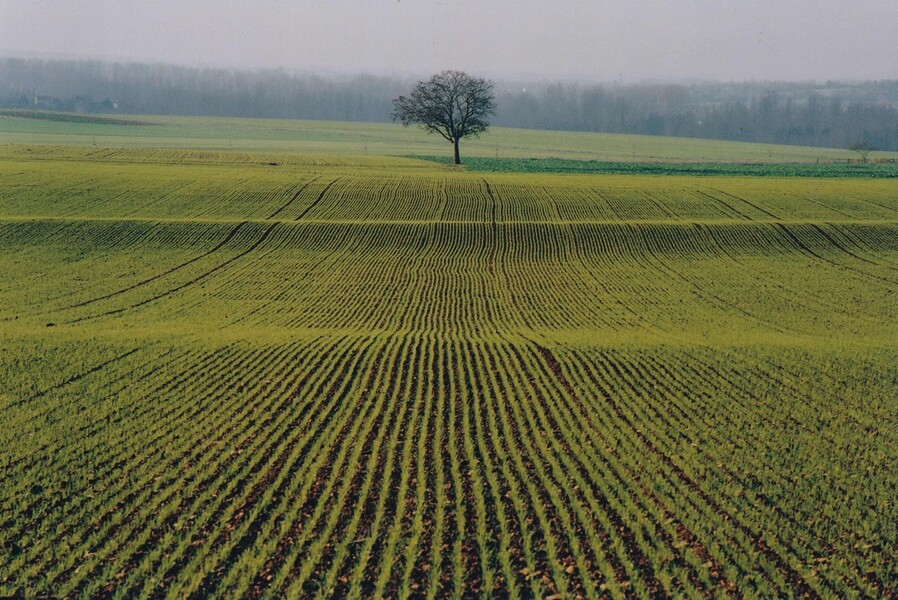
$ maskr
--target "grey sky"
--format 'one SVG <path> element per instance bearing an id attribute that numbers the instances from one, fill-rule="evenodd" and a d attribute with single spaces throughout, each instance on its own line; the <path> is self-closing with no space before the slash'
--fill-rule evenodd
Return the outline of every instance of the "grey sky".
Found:
<path id="1" fill-rule="evenodd" d="M 642 79 L 803 80 L 898 78 L 898 0 L 614 0 L 137 0 L 0 0 L 0 52 L 9 56 L 62 56 L 214 66 L 257 67 L 337 72 L 422 75 L 446 68 L 457 68 L 493 77 L 637 81 Z"/>

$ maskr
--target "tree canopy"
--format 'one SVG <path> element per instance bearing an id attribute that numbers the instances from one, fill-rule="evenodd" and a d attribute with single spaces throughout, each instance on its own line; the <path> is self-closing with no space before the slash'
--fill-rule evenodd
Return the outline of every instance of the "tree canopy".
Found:
<path id="1" fill-rule="evenodd" d="M 447 70 L 432 76 L 429 80 L 419 82 L 414 88 L 409 96 L 400 96 L 393 101 L 394 107 L 392 118 L 401 122 L 405 125 L 418 124 L 430 133 L 437 133 L 454 145 L 455 163 L 460 165 L 459 142 L 462 138 L 471 136 L 475 137 L 486 131 L 489 125 L 488 117 L 495 113 L 496 106 L 492 82 L 481 78 L 475 78 L 463 72 L 451 70 Z"/>

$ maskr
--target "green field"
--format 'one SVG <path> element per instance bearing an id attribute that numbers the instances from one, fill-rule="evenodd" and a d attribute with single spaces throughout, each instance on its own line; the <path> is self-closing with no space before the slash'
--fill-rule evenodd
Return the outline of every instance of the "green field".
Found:
<path id="1" fill-rule="evenodd" d="M 0 144 L 74 145 L 99 147 L 156 148 L 268 153 L 277 160 L 284 153 L 296 152 L 337 155 L 451 156 L 451 145 L 437 135 L 425 135 L 419 128 L 390 124 L 161 116 L 97 116 L 0 110 Z M 578 132 L 537 131 L 496 127 L 479 139 L 465 139 L 461 146 L 462 156 L 499 159 L 530 158 L 587 161 L 796 163 L 839 162 L 858 159 L 858 155 L 848 150 L 682 138 Z M 897 152 L 872 152 L 870 160 L 898 160 Z"/>
<path id="2" fill-rule="evenodd" d="M 759 177 L 868 178 L 898 178 L 898 163 L 892 160 L 879 162 L 830 162 L 812 163 L 804 162 L 784 163 L 762 162 L 668 162 L 576 160 L 552 158 L 512 158 L 470 157 L 465 161 L 464 168 L 469 171 L 497 173 L 549 173 L 634 175 L 673 175 Z M 438 163 L 451 164 L 453 159 L 443 156 L 421 157 Z"/>
<path id="3" fill-rule="evenodd" d="M 0 118 L 1 143 L 0 165 L 0 595 L 224 597 L 417 596 L 610 596 L 888 597 L 898 587 L 898 183 L 888 179 L 564 174 L 475 172 L 381 153 L 409 154 L 401 136 L 422 139 L 420 132 L 385 126 L 346 126 L 352 139 L 341 146 L 339 125 L 319 125 L 320 143 L 291 137 L 265 138 L 276 124 L 221 121 L 222 135 L 201 140 L 213 121 L 184 121 L 184 127 L 52 122 Z M 698 160 L 707 149 L 632 138 L 642 156 Z M 468 147 L 489 156 L 498 138 L 533 144 L 556 135 L 506 131 Z M 722 157 L 746 161 L 769 150 L 730 144 Z M 129 132 L 93 145 L 89 137 L 122 126 Z M 368 157 L 355 135 L 371 133 Z M 592 151 L 585 144 L 566 155 L 581 159 Z M 563 156 L 550 142 L 541 155 Z M 622 145 L 605 158 L 626 159 Z"/>

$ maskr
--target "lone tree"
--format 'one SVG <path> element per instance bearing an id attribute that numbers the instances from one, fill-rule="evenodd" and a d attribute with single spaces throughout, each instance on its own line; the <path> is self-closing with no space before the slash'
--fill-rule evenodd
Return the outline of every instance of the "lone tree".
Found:
<path id="1" fill-rule="evenodd" d="M 868 163 L 868 154 L 872 151 L 878 150 L 874 145 L 867 141 L 863 141 L 854 144 L 848 149 L 856 152 L 860 155 L 862 163 Z"/>
<path id="2" fill-rule="evenodd" d="M 391 117 L 407 126 L 414 123 L 419 124 L 429 133 L 436 132 L 454 145 L 454 163 L 460 165 L 459 142 L 462 138 L 471 136 L 475 137 L 487 130 L 489 124 L 487 120 L 488 116 L 494 114 L 496 106 L 493 91 L 493 82 L 473 77 L 461 71 L 447 70 L 433 76 L 427 81 L 420 81 L 412 91 L 410 96 L 400 96 L 393 101 L 395 107 Z"/>

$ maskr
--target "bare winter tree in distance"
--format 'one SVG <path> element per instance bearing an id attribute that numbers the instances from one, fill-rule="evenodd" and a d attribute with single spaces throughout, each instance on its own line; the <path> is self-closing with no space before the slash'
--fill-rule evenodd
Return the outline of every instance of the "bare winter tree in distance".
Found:
<path id="1" fill-rule="evenodd" d="M 849 147 L 849 149 L 859 154 L 862 163 L 868 163 L 868 156 L 870 152 L 877 150 L 877 149 L 874 145 L 867 141 L 861 141 L 863 142 L 856 143 Z"/>
<path id="2" fill-rule="evenodd" d="M 489 123 L 487 118 L 495 113 L 496 106 L 492 82 L 481 78 L 475 78 L 463 72 L 451 70 L 447 70 L 432 76 L 429 80 L 419 82 L 414 88 L 409 96 L 400 96 L 393 101 L 394 107 L 392 118 L 401 122 L 405 125 L 418 124 L 429 133 L 436 132 L 454 145 L 454 163 L 460 165 L 459 141 L 465 137 L 476 137 L 487 130 Z"/>

